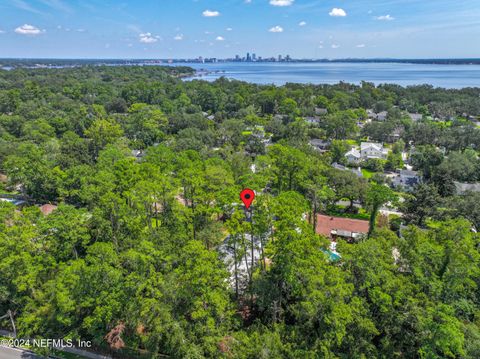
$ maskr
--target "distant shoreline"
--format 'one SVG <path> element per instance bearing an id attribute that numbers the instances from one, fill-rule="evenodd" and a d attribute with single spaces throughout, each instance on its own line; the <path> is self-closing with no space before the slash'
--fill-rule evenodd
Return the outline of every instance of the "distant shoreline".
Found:
<path id="1" fill-rule="evenodd" d="M 64 67 L 95 66 L 139 66 L 191 64 L 233 63 L 252 64 L 257 64 L 261 63 L 274 64 L 279 63 L 283 64 L 294 63 L 306 64 L 311 63 L 389 63 L 412 64 L 439 65 L 480 65 L 480 58 L 417 59 L 376 58 L 365 59 L 361 58 L 331 59 L 293 59 L 289 61 L 272 61 L 268 60 L 258 61 L 236 61 L 232 59 L 206 59 L 202 62 L 197 59 L 69 59 L 41 58 L 37 59 L 33 58 L 0 58 L 0 68 L 41 68 Z"/>

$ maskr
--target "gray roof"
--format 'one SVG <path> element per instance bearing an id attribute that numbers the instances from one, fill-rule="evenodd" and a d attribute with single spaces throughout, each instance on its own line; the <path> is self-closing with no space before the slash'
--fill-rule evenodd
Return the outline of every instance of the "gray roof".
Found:
<path id="1" fill-rule="evenodd" d="M 418 113 L 409 113 L 409 117 L 414 121 L 418 121 L 422 119 L 423 117 L 423 115 Z"/>
<path id="2" fill-rule="evenodd" d="M 335 163 L 332 164 L 332 168 L 333 167 L 340 170 L 347 170 L 347 167 L 344 166 L 335 162 Z"/>
<path id="3" fill-rule="evenodd" d="M 476 182 L 477 183 L 468 183 L 454 182 L 454 184 L 456 188 L 456 193 L 458 194 L 462 194 L 468 192 L 480 192 L 480 183 Z"/>
<path id="4" fill-rule="evenodd" d="M 330 146 L 331 142 L 326 140 L 318 139 L 312 139 L 308 142 L 313 146 L 321 146 L 323 147 Z"/>
<path id="5" fill-rule="evenodd" d="M 376 150 L 381 151 L 383 150 L 383 144 L 379 143 L 371 142 L 361 142 L 361 147 L 360 145 L 361 150 L 364 150 L 370 147 L 374 147 Z"/>
<path id="6" fill-rule="evenodd" d="M 309 123 L 319 123 L 320 121 L 320 119 L 316 117 L 308 116 L 309 117 L 305 117 L 305 121 Z"/>
<path id="7" fill-rule="evenodd" d="M 318 115 L 324 115 L 328 113 L 328 110 L 325 108 L 315 108 L 315 113 Z"/>
<path id="8" fill-rule="evenodd" d="M 400 170 L 400 174 L 401 176 L 410 177 L 415 177 L 419 176 L 418 172 L 417 171 L 407 170 Z"/>

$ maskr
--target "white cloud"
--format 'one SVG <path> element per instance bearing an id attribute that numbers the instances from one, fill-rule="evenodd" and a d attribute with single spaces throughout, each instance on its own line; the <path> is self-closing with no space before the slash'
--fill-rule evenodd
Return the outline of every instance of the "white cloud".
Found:
<path id="1" fill-rule="evenodd" d="M 307 23 L 305 21 L 301 21 L 301 23 L 300 21 L 298 25 L 302 27 L 307 25 Z"/>
<path id="2" fill-rule="evenodd" d="M 278 6 L 280 7 L 287 6 L 291 6 L 293 4 L 294 0 L 270 0 L 270 4 L 274 6 Z"/>
<path id="3" fill-rule="evenodd" d="M 216 41 L 224 41 L 225 39 L 225 38 L 221 36 L 217 36 L 216 39 Z"/>
<path id="4" fill-rule="evenodd" d="M 226 31 L 230 31 L 234 30 L 230 27 L 226 28 Z"/>
<path id="5" fill-rule="evenodd" d="M 347 14 L 344 9 L 338 8 L 333 8 L 329 13 L 330 16 L 335 17 L 343 17 L 347 16 Z"/>
<path id="6" fill-rule="evenodd" d="M 364 44 L 359 44 L 355 46 L 358 48 L 364 48 L 367 46 Z"/>
<path id="7" fill-rule="evenodd" d="M 248 4 L 252 2 L 252 0 L 244 0 L 244 3 Z"/>
<path id="8" fill-rule="evenodd" d="M 319 45 L 318 47 L 319 49 L 323 49 L 325 47 L 323 45 Z"/>
<path id="9" fill-rule="evenodd" d="M 207 10 L 203 11 L 202 15 L 205 17 L 215 17 L 220 16 L 220 12 L 216 11 Z"/>
<path id="10" fill-rule="evenodd" d="M 395 18 L 388 14 L 386 15 L 384 15 L 376 17 L 377 20 L 384 21 L 391 21 L 395 19 Z"/>
<path id="11" fill-rule="evenodd" d="M 340 45 L 334 44 L 332 44 L 331 47 L 332 49 L 336 49 L 340 47 Z"/>
<path id="12" fill-rule="evenodd" d="M 87 30 L 80 28 L 75 31 L 79 32 L 84 32 Z"/>
<path id="13" fill-rule="evenodd" d="M 25 25 L 20 26 L 15 29 L 15 31 L 17 34 L 26 35 L 30 35 L 35 36 L 45 32 L 45 30 L 42 30 L 32 25 L 27 24 L 23 24 Z"/>
<path id="14" fill-rule="evenodd" d="M 145 33 L 143 33 L 139 34 L 139 41 L 142 43 L 154 43 L 158 41 L 159 37 L 157 36 L 151 36 L 153 35 L 149 32 Z"/>
<path id="15" fill-rule="evenodd" d="M 277 25 L 278 26 L 275 26 L 269 29 L 269 32 L 278 33 L 279 33 L 283 32 L 283 28 L 282 27 Z"/>
<path id="16" fill-rule="evenodd" d="M 184 39 L 184 35 L 182 34 L 177 34 L 174 38 L 174 40 L 179 41 L 183 40 Z"/>

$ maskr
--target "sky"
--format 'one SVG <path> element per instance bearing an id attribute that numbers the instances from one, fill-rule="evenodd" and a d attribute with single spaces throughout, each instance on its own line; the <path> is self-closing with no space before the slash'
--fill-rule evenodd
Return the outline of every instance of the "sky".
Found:
<path id="1" fill-rule="evenodd" d="M 224 58 L 244 55 L 248 52 L 264 57 L 286 55 L 296 58 L 466 58 L 480 57 L 480 0 L 262 0 L 42 0 L 0 0 L 0 58 L 195 58 L 200 56 Z"/>

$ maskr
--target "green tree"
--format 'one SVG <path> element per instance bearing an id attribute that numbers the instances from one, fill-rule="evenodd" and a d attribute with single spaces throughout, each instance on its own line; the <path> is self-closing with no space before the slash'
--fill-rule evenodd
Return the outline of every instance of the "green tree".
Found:
<path id="1" fill-rule="evenodd" d="M 375 229 L 378 212 L 382 206 L 389 202 L 393 202 L 397 200 L 397 195 L 388 187 L 384 185 L 379 185 L 374 183 L 369 186 L 367 191 L 365 201 L 370 211 L 369 229 L 368 236 L 372 236 L 371 235 Z"/>

